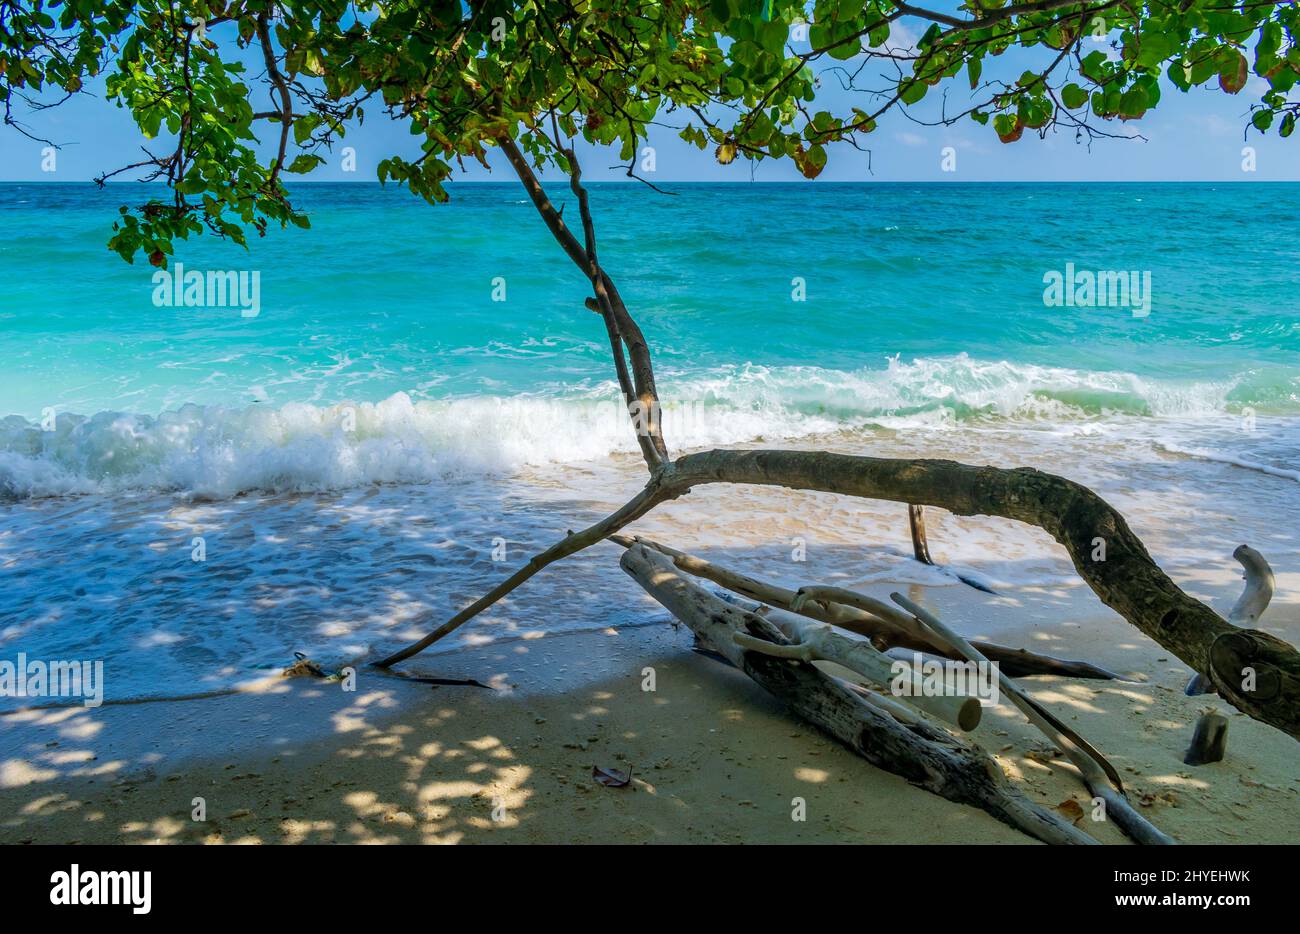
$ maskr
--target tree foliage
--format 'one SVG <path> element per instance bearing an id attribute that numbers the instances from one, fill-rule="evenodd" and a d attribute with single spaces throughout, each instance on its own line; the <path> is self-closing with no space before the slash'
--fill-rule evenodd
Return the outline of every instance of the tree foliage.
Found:
<path id="1" fill-rule="evenodd" d="M 1031 131 L 1071 130 L 1080 136 L 1112 135 L 1109 121 L 1139 120 L 1159 104 L 1163 90 L 1207 86 L 1238 95 L 1254 74 L 1263 90 L 1249 117 L 1255 130 L 1292 134 L 1299 104 L 1291 96 L 1300 75 L 1300 11 L 1290 3 L 1173 0 L 1169 2 L 970 0 L 944 11 L 894 0 L 547 0 L 460 2 L 453 0 L 228 0 L 145 1 L 36 0 L 26 4 L 0 2 L 0 96 L 8 123 L 27 133 L 32 113 L 102 81 L 109 99 L 128 110 L 147 141 L 144 159 L 104 174 L 164 181 L 170 197 L 122 207 L 110 246 L 130 262 L 139 252 L 164 265 L 175 241 L 207 230 L 241 243 L 270 224 L 308 226 L 283 183 L 315 168 L 338 139 L 376 110 L 409 126 L 421 154 L 390 153 L 378 165 L 379 180 L 400 182 L 430 202 L 447 199 L 446 182 L 468 158 L 486 162 L 488 150 L 510 136 L 539 165 L 566 165 L 566 142 L 576 137 L 616 150 L 629 169 L 651 126 L 666 126 L 723 162 L 789 157 L 809 179 L 822 172 L 833 143 L 863 147 L 885 113 L 900 108 L 924 122 L 976 121 L 1011 143 Z M 842 113 L 819 105 L 818 87 L 829 80 L 857 92 Z"/>

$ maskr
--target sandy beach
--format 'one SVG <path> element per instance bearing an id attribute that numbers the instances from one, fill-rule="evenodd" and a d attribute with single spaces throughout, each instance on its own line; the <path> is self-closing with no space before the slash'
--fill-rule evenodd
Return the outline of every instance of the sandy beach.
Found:
<path id="1" fill-rule="evenodd" d="M 255 689 L 216 697 L 17 712 L 0 718 L 0 843 L 691 843 L 1032 843 L 1030 839 L 979 810 L 948 802 L 866 763 L 789 714 L 744 675 L 690 649 L 693 636 L 646 599 L 645 625 L 513 640 L 440 656 L 436 668 L 445 679 L 475 679 L 490 687 L 421 684 L 361 670 L 354 693 L 314 678 L 271 678 Z M 1108 755 L 1146 816 L 1185 843 L 1285 843 L 1300 835 L 1300 785 L 1293 739 L 1232 712 L 1228 758 L 1221 763 L 1192 769 L 1180 761 L 1197 713 L 1215 699 L 1184 697 L 1185 667 L 1076 587 L 1051 601 L 1051 615 L 1066 623 L 1043 623 L 1033 594 L 997 599 L 999 626 L 979 628 L 988 600 L 966 587 L 915 592 L 969 633 L 1099 662 L 1133 679 L 1111 682 L 1029 678 L 1030 691 Z M 974 737 L 1032 798 L 1048 806 L 1084 807 L 1080 825 L 1105 844 L 1127 842 L 1112 825 L 1089 820 L 1086 793 L 1062 758 L 1011 707 L 988 709 Z M 1300 631 L 1296 604 L 1281 602 L 1271 608 L 1270 630 L 1294 641 Z M 627 787 L 603 787 L 592 776 L 593 765 L 632 773 Z M 1236 585 L 1227 572 L 1212 593 L 1230 594 Z M 645 669 L 654 669 L 655 691 L 644 691 Z M 798 798 L 805 802 L 805 820 L 794 820 Z M 207 820 L 191 817 L 202 797 Z"/>
<path id="2" fill-rule="evenodd" d="M 0 98 L 12 141 L 0 168 L 0 538 L 0 845 L 24 846 L 14 907 L 154 909 L 206 921 L 301 892 L 327 909 L 374 890 L 422 891 L 367 851 L 365 874 L 318 870 L 305 849 L 266 872 L 199 846 L 338 844 L 1254 845 L 1300 842 L 1300 316 L 1296 300 L 1300 13 L 1297 4 L 867 3 L 101 3 L 0 5 Z M 938 890 L 1002 892 L 1020 915 L 1285 905 L 1291 873 L 1253 867 L 1254 851 L 1075 851 L 1092 868 L 1000 849 L 985 880 L 944 864 L 896 865 L 873 894 L 934 910 Z M 107 850 L 109 868 L 79 846 L 191 845 L 194 850 Z"/>

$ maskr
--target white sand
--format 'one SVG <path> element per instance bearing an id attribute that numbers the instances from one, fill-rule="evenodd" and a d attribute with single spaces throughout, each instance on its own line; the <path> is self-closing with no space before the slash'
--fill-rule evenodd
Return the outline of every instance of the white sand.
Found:
<path id="1" fill-rule="evenodd" d="M 241 842 L 659 842 L 1028 843 L 1029 839 L 978 810 L 944 801 L 866 763 L 795 719 L 742 674 L 690 651 L 690 633 L 664 624 L 518 641 L 443 657 L 442 675 L 491 682 L 493 690 L 413 684 L 362 671 L 356 693 L 344 693 L 337 684 L 301 679 L 273 681 L 264 691 L 204 699 L 23 712 L 0 718 L 0 842 Z M 992 600 L 962 586 L 927 591 L 926 600 L 966 632 L 1094 661 L 1146 680 L 1134 683 L 1031 679 L 1032 692 L 1109 756 L 1154 823 L 1187 843 L 1291 842 L 1300 835 L 1300 748 L 1293 739 L 1240 715 L 1232 715 L 1228 760 L 1193 769 L 1180 762 L 1193 722 L 1207 700 L 1182 696 L 1186 668 L 1079 589 L 1051 596 L 1028 594 Z M 1050 806 L 1087 797 L 1078 780 L 1013 709 L 990 710 L 974 736 L 1034 798 Z M 1300 632 L 1295 604 L 1271 608 L 1268 628 L 1296 643 Z M 632 771 L 630 788 L 601 788 L 590 775 L 593 764 Z M 1085 820 L 1082 826 L 1108 844 L 1125 842 L 1114 827 Z M 206 799 L 207 821 L 190 819 L 196 796 Z M 795 798 L 807 801 L 807 820 L 791 820 Z M 655 669 L 656 691 L 641 690 L 646 667 Z M 646 601 L 645 619 L 665 620 L 663 612 Z M 1220 588 L 1235 587 L 1226 569 Z"/>

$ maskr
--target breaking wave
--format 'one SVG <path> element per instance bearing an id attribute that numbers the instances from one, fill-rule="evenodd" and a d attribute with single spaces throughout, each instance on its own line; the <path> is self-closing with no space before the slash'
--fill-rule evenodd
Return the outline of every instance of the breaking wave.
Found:
<path id="1" fill-rule="evenodd" d="M 244 408 L 190 405 L 155 416 L 106 411 L 89 416 L 63 413 L 44 426 L 17 415 L 0 420 L 0 497 L 12 499 L 141 489 L 176 492 L 195 499 L 222 499 L 252 490 L 309 492 L 378 483 L 406 483 L 507 473 L 529 465 L 588 461 L 637 448 L 612 384 L 577 391 L 419 400 L 401 392 L 377 403 L 255 405 Z M 1284 414 L 1300 413 L 1300 375 L 1252 370 L 1228 381 L 1152 381 L 1124 372 L 1096 372 L 971 359 L 965 354 L 903 362 L 893 358 L 885 369 L 833 370 L 809 366 L 780 367 L 740 366 L 662 378 L 664 430 L 675 450 L 750 442 L 773 443 L 849 430 L 981 427 L 1017 420 L 1049 425 L 1124 416 L 1205 419 L 1250 412 Z"/>

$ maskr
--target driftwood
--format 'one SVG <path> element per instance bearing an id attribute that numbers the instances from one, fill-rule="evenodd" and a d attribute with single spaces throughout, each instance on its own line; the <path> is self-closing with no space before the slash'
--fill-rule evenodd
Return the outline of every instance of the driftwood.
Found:
<path id="1" fill-rule="evenodd" d="M 1242 594 L 1228 615 L 1228 622 L 1237 626 L 1245 627 L 1257 622 L 1269 605 L 1275 588 L 1275 579 L 1270 565 L 1258 551 L 1243 544 L 1234 551 L 1233 556 L 1243 567 L 1243 574 L 1246 584 Z M 1219 712 L 1208 711 L 1200 716 L 1195 726 L 1191 743 L 1184 757 L 1184 763 L 1195 766 L 1221 761 L 1226 753 L 1228 722 Z M 1184 692 L 1190 696 L 1216 693 L 1215 687 L 1203 674 L 1193 675 Z"/>
<path id="2" fill-rule="evenodd" d="M 909 524 L 915 560 L 929 566 L 934 564 L 929 552 L 923 509 L 919 505 L 909 504 L 908 509 Z"/>
<path id="3" fill-rule="evenodd" d="M 998 671 L 998 681 L 1004 692 L 1029 721 L 1057 745 L 1076 768 L 1093 796 L 1106 802 L 1106 815 L 1135 841 L 1145 844 L 1171 844 L 1175 841 L 1156 828 L 1134 809 L 1125 796 L 1121 778 L 1101 753 L 1076 732 L 1027 695 L 1003 673 Z M 911 613 L 917 622 L 928 627 L 958 656 L 973 662 L 989 664 L 990 660 L 934 615 L 895 592 L 890 599 Z M 840 587 L 812 586 L 798 590 L 795 609 L 811 600 L 868 610 L 874 610 L 880 601 Z"/>
<path id="4" fill-rule="evenodd" d="M 762 616 L 727 603 L 695 584 L 663 554 L 636 543 L 625 551 L 620 564 L 649 594 L 695 633 L 709 649 L 726 658 L 804 719 L 812 723 L 873 764 L 952 801 L 981 808 L 1006 823 L 1044 842 L 1060 844 L 1089 844 L 1097 842 L 1064 819 L 1029 800 L 1005 778 L 996 764 L 980 748 L 905 712 L 896 717 L 890 711 L 900 705 L 895 700 L 882 698 L 883 703 L 868 701 L 857 690 L 802 661 L 783 659 L 745 649 L 734 641 L 737 633 L 779 645 L 788 642 L 776 626 Z"/>
<path id="5" fill-rule="evenodd" d="M 1028 720 L 1058 746 L 1079 772 L 1085 784 L 1094 797 L 1105 801 L 1105 814 L 1131 838 L 1141 844 L 1168 845 L 1176 842 L 1146 820 L 1130 803 L 1124 793 L 1121 779 L 1110 763 L 1075 731 L 1065 726 L 1004 675 L 998 675 L 1001 687 Z M 946 626 L 936 616 L 896 593 L 890 597 L 931 628 L 971 661 L 982 662 L 988 661 L 957 633 Z"/>
<path id="6" fill-rule="evenodd" d="M 901 687 L 907 686 L 908 701 L 916 707 L 966 731 L 974 730 L 981 720 L 982 706 L 977 698 L 968 696 L 926 696 L 921 678 L 910 666 L 881 654 L 869 642 L 836 633 L 829 624 L 815 622 L 799 615 L 778 610 L 758 613 L 774 624 L 792 644 L 779 645 L 742 633 L 736 633 L 736 643 L 749 650 L 762 652 L 778 658 L 791 658 L 806 662 L 823 661 L 830 662 L 857 674 L 897 695 Z"/>
<path id="7" fill-rule="evenodd" d="M 1240 627 L 1246 627 L 1258 621 L 1269 604 L 1275 589 L 1275 578 L 1270 565 L 1258 551 L 1243 544 L 1234 551 L 1233 556 L 1243 567 L 1243 574 L 1246 584 L 1242 594 L 1227 617 L 1228 622 Z M 1204 675 L 1197 673 L 1191 678 L 1185 690 L 1187 695 L 1194 696 L 1216 692 L 1213 684 Z"/>
<path id="8" fill-rule="evenodd" d="M 1197 721 L 1190 745 L 1184 757 L 1185 764 L 1197 766 L 1220 761 L 1225 757 L 1229 721 L 1221 714 L 1216 712 L 1204 713 Z"/>
<path id="9" fill-rule="evenodd" d="M 796 592 L 739 573 L 641 536 L 630 537 L 614 534 L 609 539 L 627 548 L 635 540 L 669 556 L 679 568 L 694 576 L 707 579 L 731 591 L 755 601 L 834 625 L 870 639 L 873 645 L 882 652 L 892 648 L 902 648 L 954 659 L 960 657 L 909 615 L 884 602 L 875 601 L 871 611 L 835 603 L 827 605 L 815 600 L 803 601 L 795 610 Z M 977 640 L 974 645 L 1010 676 L 1051 675 L 1090 679 L 1116 679 L 1119 675 L 1088 662 L 1064 659 Z"/>

